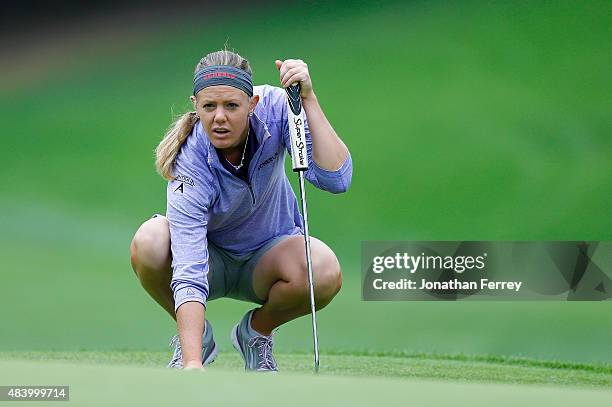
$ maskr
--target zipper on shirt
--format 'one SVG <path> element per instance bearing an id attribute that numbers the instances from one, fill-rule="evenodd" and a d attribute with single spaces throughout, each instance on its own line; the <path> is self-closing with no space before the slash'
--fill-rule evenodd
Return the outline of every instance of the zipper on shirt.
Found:
<path id="1" fill-rule="evenodd" d="M 257 150 L 254 154 L 249 165 L 249 171 L 247 172 L 247 176 L 250 181 L 253 176 L 254 178 L 254 173 L 256 170 L 256 166 L 250 165 L 254 162 L 257 163 L 261 155 L 264 148 L 265 143 L 270 136 L 267 127 L 265 127 L 265 130 L 268 135 L 267 138 L 265 135 Z M 254 192 L 252 186 L 250 182 L 245 182 L 245 181 L 239 178 L 242 181 L 246 183 L 252 198 L 253 206 L 256 202 Z"/>
<path id="2" fill-rule="evenodd" d="M 249 164 L 249 169 L 246 176 L 250 179 L 248 180 L 251 181 L 251 177 L 255 175 L 250 172 L 255 172 L 257 166 L 250 165 L 254 163 L 253 162 L 257 163 L 261 155 L 266 141 L 268 137 L 264 137 L 257 150 L 254 154 Z M 252 184 L 241 179 L 242 178 L 236 177 L 246 184 L 252 198 L 252 203 L 254 206 L 256 202 Z M 267 133 L 267 127 L 266 130 Z"/>
<path id="3" fill-rule="evenodd" d="M 251 196 L 253 206 L 255 203 L 255 197 L 253 189 L 251 183 L 244 181 L 243 179 L 238 177 L 233 174 L 230 174 L 233 176 L 241 182 L 245 184 L 247 187 Z M 228 172 L 229 174 L 229 171 Z"/>
<path id="4" fill-rule="evenodd" d="M 252 199 L 253 206 L 255 203 L 255 198 L 253 190 L 251 184 L 247 183 L 247 186 L 251 195 Z"/>

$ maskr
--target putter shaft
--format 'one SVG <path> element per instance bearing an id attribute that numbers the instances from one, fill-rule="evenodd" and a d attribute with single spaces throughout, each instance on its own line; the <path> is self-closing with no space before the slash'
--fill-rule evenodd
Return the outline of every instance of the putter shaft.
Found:
<path id="1" fill-rule="evenodd" d="M 316 318 L 315 300 L 313 280 L 312 263 L 308 222 L 307 208 L 305 192 L 304 177 L 304 170 L 299 171 L 300 194 L 301 196 L 302 211 L 304 222 L 304 231 L 308 277 L 308 281 L 310 294 L 312 329 L 314 348 L 314 360 L 315 372 L 318 373 L 319 369 L 319 359 L 318 342 Z"/>

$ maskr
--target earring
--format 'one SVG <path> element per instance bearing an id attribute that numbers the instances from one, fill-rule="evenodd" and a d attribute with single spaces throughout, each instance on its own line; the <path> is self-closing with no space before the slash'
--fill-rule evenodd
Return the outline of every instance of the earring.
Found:
<path id="1" fill-rule="evenodd" d="M 248 116 L 251 117 L 253 116 L 253 112 L 249 112 Z"/>

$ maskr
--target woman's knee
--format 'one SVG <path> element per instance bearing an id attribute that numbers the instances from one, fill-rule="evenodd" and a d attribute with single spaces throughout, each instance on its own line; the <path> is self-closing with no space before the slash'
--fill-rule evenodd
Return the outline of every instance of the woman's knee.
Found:
<path id="1" fill-rule="evenodd" d="M 342 275 L 339 262 L 333 251 L 327 246 L 318 240 L 313 246 L 312 255 L 312 261 L 313 281 L 315 296 L 315 302 L 317 309 L 322 308 L 331 302 L 331 301 L 340 290 L 342 285 Z M 296 267 L 292 276 L 290 283 L 293 289 L 294 297 L 309 302 L 310 289 L 309 289 L 307 273 L 307 265 L 305 261 Z"/>
<path id="2" fill-rule="evenodd" d="M 169 267 L 171 262 L 169 225 L 166 218 L 162 216 L 158 216 L 148 220 L 142 224 L 135 234 L 130 246 L 131 262 L 135 273 L 140 277 L 142 273 L 153 272 L 157 270 L 165 270 Z"/>
<path id="3" fill-rule="evenodd" d="M 340 290 L 342 285 L 342 276 L 340 264 L 334 252 L 326 246 L 326 250 L 319 253 L 313 259 L 313 269 L 315 293 L 315 298 L 317 298 L 317 305 L 325 306 L 331 301 Z"/>

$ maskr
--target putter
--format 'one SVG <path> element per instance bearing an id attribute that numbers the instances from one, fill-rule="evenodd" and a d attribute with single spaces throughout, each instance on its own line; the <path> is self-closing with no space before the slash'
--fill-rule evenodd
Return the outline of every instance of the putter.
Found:
<path id="1" fill-rule="evenodd" d="M 298 82 L 286 88 L 287 98 L 287 105 L 288 123 L 290 136 L 292 163 L 293 171 L 299 174 L 300 193 L 304 226 L 304 234 L 310 297 L 312 324 L 313 343 L 314 351 L 314 369 L 317 374 L 319 370 L 319 357 L 314 290 L 311 253 L 309 234 L 306 197 L 305 192 L 304 177 L 304 173 L 308 168 L 308 160 L 304 126 L 304 115 L 300 95 L 301 88 Z"/>

